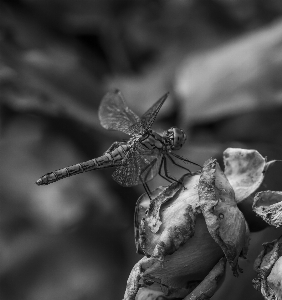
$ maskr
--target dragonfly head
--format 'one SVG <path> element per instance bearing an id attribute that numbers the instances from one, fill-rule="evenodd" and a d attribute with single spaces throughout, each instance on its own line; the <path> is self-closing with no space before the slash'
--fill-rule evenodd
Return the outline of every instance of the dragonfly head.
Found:
<path id="1" fill-rule="evenodd" d="M 183 130 L 175 127 L 172 127 L 165 132 L 165 136 L 169 138 L 172 150 L 179 150 L 184 144 L 186 140 L 186 135 Z"/>

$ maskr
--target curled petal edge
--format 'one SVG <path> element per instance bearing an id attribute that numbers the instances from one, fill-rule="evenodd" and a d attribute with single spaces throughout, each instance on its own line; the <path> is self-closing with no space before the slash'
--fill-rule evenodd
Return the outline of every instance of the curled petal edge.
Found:
<path id="1" fill-rule="evenodd" d="M 281 269 L 282 247 L 282 236 L 280 238 L 268 243 L 263 243 L 263 249 L 256 259 L 254 263 L 254 269 L 257 273 L 257 276 L 252 281 L 254 288 L 260 292 L 266 300 L 281 299 L 282 294 L 281 293 Z"/>
<path id="2" fill-rule="evenodd" d="M 260 192 L 255 195 L 253 205 L 253 209 L 258 216 L 259 216 L 266 222 L 270 225 L 277 227 L 280 227 L 282 224 L 282 192 L 278 191 L 262 191 L 264 192 Z"/>
<path id="3" fill-rule="evenodd" d="M 236 148 L 227 148 L 223 154 L 225 169 L 224 173 L 234 189 L 236 202 L 238 203 L 246 199 L 258 189 L 262 183 L 266 175 L 266 172 L 270 166 L 276 162 L 275 160 L 267 162 L 265 158 L 256 150 L 251 150 Z"/>
<path id="4" fill-rule="evenodd" d="M 239 276 L 238 271 L 242 272 L 238 265 L 238 260 L 239 254 L 245 256 L 247 252 L 249 237 L 248 239 L 249 232 L 244 218 L 236 204 L 234 192 L 232 187 L 224 174 L 221 170 L 215 159 L 209 159 L 204 165 L 202 174 L 200 178 L 198 191 L 201 210 L 205 218 L 209 233 L 222 249 L 232 269 L 234 276 Z"/>

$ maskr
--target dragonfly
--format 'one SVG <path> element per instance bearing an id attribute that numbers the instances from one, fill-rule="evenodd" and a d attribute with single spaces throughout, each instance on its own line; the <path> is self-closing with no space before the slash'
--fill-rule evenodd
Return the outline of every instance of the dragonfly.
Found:
<path id="1" fill-rule="evenodd" d="M 112 176 L 115 181 L 121 185 L 127 187 L 143 184 L 144 188 L 150 199 L 151 192 L 147 183 L 159 174 L 161 177 L 170 182 L 178 181 L 168 173 L 167 161 L 169 160 L 175 165 L 192 173 L 189 169 L 177 163 L 176 158 L 186 163 L 191 163 L 200 167 L 201 166 L 173 152 L 182 148 L 186 140 L 186 135 L 181 128 L 173 127 L 160 134 L 151 129 L 154 122 L 169 93 L 165 94 L 140 117 L 133 112 L 127 105 L 121 92 L 117 88 L 107 93 L 103 98 L 99 107 L 98 114 L 101 125 L 108 130 L 115 130 L 120 131 L 131 136 L 128 141 L 117 141 L 112 144 L 108 150 L 104 152 L 102 156 L 48 173 L 39 178 L 35 183 L 40 186 L 49 184 L 70 176 L 89 171 L 113 167 L 116 168 Z"/>

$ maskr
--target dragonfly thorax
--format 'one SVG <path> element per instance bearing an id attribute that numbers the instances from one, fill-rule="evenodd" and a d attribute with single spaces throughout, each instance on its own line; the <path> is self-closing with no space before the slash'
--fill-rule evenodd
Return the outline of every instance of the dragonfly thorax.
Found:
<path id="1" fill-rule="evenodd" d="M 159 149 L 159 150 L 164 148 L 165 138 L 164 140 L 163 136 L 154 131 L 150 129 L 137 140 L 142 143 L 147 149 Z"/>
<path id="2" fill-rule="evenodd" d="M 171 148 L 171 150 L 179 150 L 184 144 L 186 140 L 186 135 L 183 130 L 175 127 L 173 127 L 164 132 L 163 136 L 169 140 Z"/>

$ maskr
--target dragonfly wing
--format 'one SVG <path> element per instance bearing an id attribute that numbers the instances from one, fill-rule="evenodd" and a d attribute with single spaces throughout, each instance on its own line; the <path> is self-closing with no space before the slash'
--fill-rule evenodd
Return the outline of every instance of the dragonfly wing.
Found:
<path id="1" fill-rule="evenodd" d="M 113 174 L 113 179 L 120 184 L 127 187 L 137 185 L 148 181 L 154 178 L 158 173 L 161 161 L 162 154 L 157 150 L 152 151 L 152 150 L 145 149 L 141 146 L 136 146 L 131 149 L 123 161 L 123 165 L 117 168 Z"/>
<path id="2" fill-rule="evenodd" d="M 159 111 L 167 98 L 169 94 L 169 93 L 164 94 L 159 100 L 146 111 L 141 118 L 140 121 L 132 125 L 130 129 L 134 131 L 138 130 L 142 133 L 151 128 L 154 122 Z M 142 132 L 141 130 L 142 128 Z"/>
<path id="3" fill-rule="evenodd" d="M 140 121 L 140 119 L 127 105 L 120 91 L 116 89 L 116 90 L 107 93 L 103 98 L 100 105 L 98 113 L 99 119 L 101 124 L 105 129 L 112 130 L 116 130 L 121 131 L 127 134 L 132 135 L 140 134 L 138 127 L 133 127 L 134 124 Z"/>
<path id="4" fill-rule="evenodd" d="M 156 156 L 154 156 L 154 160 L 152 160 L 152 162 L 149 168 L 143 172 L 141 174 L 142 182 L 139 183 L 147 182 L 153 179 L 159 172 L 162 156 L 162 155 L 160 152 L 159 154 L 156 158 Z"/>

